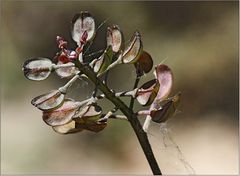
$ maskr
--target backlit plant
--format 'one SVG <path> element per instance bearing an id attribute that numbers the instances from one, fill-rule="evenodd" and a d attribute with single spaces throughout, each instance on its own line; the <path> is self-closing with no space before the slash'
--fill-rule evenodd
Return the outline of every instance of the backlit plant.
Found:
<path id="1" fill-rule="evenodd" d="M 68 44 L 62 37 L 57 36 L 56 39 L 59 50 L 53 59 L 37 57 L 27 60 L 23 66 L 24 76 L 30 80 L 38 81 L 45 80 L 53 71 L 62 78 L 70 79 L 64 86 L 34 98 L 31 103 L 36 107 L 42 111 L 42 117 L 45 123 L 52 127 L 55 132 L 62 134 L 67 134 L 88 131 L 99 132 L 106 128 L 109 119 L 123 119 L 129 122 L 134 130 L 142 147 L 151 168 L 154 174 L 162 174 L 156 161 L 154 156 L 146 134 L 150 121 L 157 123 L 161 123 L 165 122 L 174 114 L 179 103 L 180 93 L 172 97 L 168 97 L 172 88 L 173 80 L 173 75 L 171 70 L 167 65 L 159 64 L 154 67 L 154 78 L 139 86 L 138 85 L 141 76 L 150 72 L 153 66 L 153 61 L 149 53 L 144 51 L 140 33 L 136 30 L 133 34 L 130 42 L 125 45 L 123 34 L 119 27 L 116 25 L 109 26 L 106 33 L 106 47 L 98 58 L 93 54 L 87 55 L 88 50 L 94 40 L 97 30 L 95 21 L 91 14 L 85 11 L 75 15 L 72 20 L 71 32 L 72 38 L 77 44 L 75 50 L 69 49 Z M 133 90 L 116 92 L 107 86 L 107 75 L 109 71 L 120 64 L 133 64 L 136 71 L 136 78 Z M 76 81 L 85 81 L 79 78 L 89 79 L 96 85 L 90 98 L 82 101 L 78 101 L 65 97 L 71 85 Z M 99 99 L 107 98 L 114 104 L 115 108 L 108 110 L 108 113 L 104 114 L 101 107 L 97 104 Z M 134 99 L 143 106 L 149 106 L 148 110 L 141 110 L 137 112 L 134 111 Z M 127 96 L 131 98 L 130 105 L 127 105 L 119 98 Z M 143 127 L 139 122 L 138 117 L 146 117 Z M 116 114 L 119 109 L 124 115 Z M 97 90 L 101 90 L 102 94 L 97 95 Z"/>

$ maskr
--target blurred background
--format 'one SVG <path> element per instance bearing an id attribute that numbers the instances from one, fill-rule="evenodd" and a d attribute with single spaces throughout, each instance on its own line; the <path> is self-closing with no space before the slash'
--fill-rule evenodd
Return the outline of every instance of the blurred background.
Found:
<path id="1" fill-rule="evenodd" d="M 45 1 L 39 2 L 25 1 L 1 1 L 1 162 L 1 173 L 6 174 L 68 174 L 72 173 L 111 174 L 151 174 L 151 171 L 133 131 L 127 122 L 112 120 L 106 129 L 99 133 L 84 132 L 70 135 L 60 135 L 56 133 L 42 121 L 41 112 L 30 104 L 32 98 L 64 84 L 67 80 L 58 78 L 54 73 L 47 80 L 40 82 L 33 82 L 26 79 L 21 70 L 22 64 L 26 59 L 39 56 L 52 58 L 57 51 L 55 39 L 57 35 L 64 37 L 69 43 L 70 47 L 75 48 L 75 43 L 71 40 L 70 29 L 70 22 L 75 13 L 85 10 L 91 11 L 98 25 L 108 18 L 107 22 L 99 31 L 91 51 L 96 51 L 105 47 L 106 29 L 108 25 L 117 24 L 122 28 L 126 43 L 137 28 L 142 35 L 144 49 L 150 53 L 154 60 L 154 65 L 163 61 L 173 69 L 175 81 L 172 95 L 180 91 L 182 92 L 182 100 L 178 112 L 167 124 L 170 134 L 181 150 L 186 160 L 194 169 L 196 174 L 238 174 L 239 170 L 238 135 L 239 130 L 238 111 L 238 93 L 239 39 L 238 2 L 135 2 L 83 2 Z M 149 137 L 163 174 L 189 174 L 174 147 L 164 147 L 159 124 L 151 124 Z M 122 65 L 111 71 L 109 79 L 110 87 L 118 91 L 131 89 L 134 83 L 135 71 L 133 65 Z M 93 84 L 78 81 L 69 92 L 68 96 L 78 100 L 82 100 L 90 96 Z M 107 101 L 102 101 L 102 105 L 105 109 L 109 109 L 113 106 Z M 151 73 L 142 78 L 141 83 L 154 77 Z M 137 102 L 134 109 L 141 109 Z M 128 99 L 123 100 L 128 103 Z"/>

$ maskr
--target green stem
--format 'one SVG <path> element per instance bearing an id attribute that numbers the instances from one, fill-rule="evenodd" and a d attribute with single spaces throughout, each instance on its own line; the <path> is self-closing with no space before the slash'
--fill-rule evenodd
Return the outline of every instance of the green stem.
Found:
<path id="1" fill-rule="evenodd" d="M 110 100 L 115 106 L 119 108 L 122 112 L 128 119 L 139 141 L 148 162 L 154 175 L 161 175 L 161 171 L 154 156 L 153 152 L 146 133 L 144 131 L 137 117 L 129 107 L 117 97 L 115 96 L 114 92 L 111 91 L 97 76 L 92 69 L 88 65 L 84 65 L 79 62 L 79 60 L 75 60 L 75 64 L 77 68 L 78 67 L 80 71 L 86 75 L 95 85 L 98 85 L 99 89 L 105 94 L 106 98 Z"/>

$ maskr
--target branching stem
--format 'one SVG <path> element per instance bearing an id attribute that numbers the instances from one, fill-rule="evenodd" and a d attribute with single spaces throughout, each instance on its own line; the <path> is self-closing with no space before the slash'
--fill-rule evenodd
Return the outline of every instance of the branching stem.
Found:
<path id="1" fill-rule="evenodd" d="M 126 104 L 117 97 L 115 96 L 114 92 L 109 89 L 97 76 L 92 69 L 92 68 L 87 65 L 84 65 L 79 62 L 79 60 L 75 60 L 75 64 L 78 69 L 83 73 L 96 85 L 98 85 L 99 89 L 103 92 L 107 99 L 111 101 L 116 107 L 118 107 L 127 118 L 131 125 L 139 141 L 148 162 L 154 175 L 161 175 L 161 171 L 154 156 L 153 152 L 146 133 L 142 128 L 142 127 L 136 115 Z"/>

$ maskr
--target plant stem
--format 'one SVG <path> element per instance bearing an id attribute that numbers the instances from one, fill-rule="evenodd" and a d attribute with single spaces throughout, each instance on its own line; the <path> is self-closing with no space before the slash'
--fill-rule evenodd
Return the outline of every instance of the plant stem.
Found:
<path id="1" fill-rule="evenodd" d="M 77 68 L 78 67 L 80 71 L 86 75 L 95 85 L 98 85 L 100 90 L 105 94 L 106 98 L 110 100 L 115 106 L 119 108 L 122 112 L 128 119 L 138 139 L 150 166 L 152 171 L 154 175 L 161 175 L 161 171 L 154 156 L 153 152 L 146 133 L 144 131 L 137 117 L 129 107 L 117 97 L 115 96 L 114 92 L 111 91 L 97 76 L 92 69 L 88 65 L 84 65 L 79 62 L 79 60 L 75 60 L 75 62 L 74 62 Z"/>
<path id="2" fill-rule="evenodd" d="M 137 75 L 135 81 L 133 89 L 136 89 L 140 80 L 140 76 Z M 134 105 L 134 97 L 131 97 L 129 108 L 132 109 L 133 109 Z"/>

